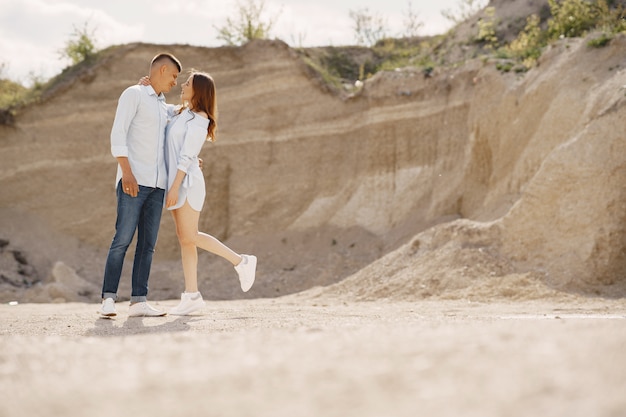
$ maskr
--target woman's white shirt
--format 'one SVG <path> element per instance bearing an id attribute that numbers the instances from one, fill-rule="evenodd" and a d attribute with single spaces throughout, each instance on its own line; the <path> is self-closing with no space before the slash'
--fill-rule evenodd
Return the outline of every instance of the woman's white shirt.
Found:
<path id="1" fill-rule="evenodd" d="M 199 167 L 198 156 L 207 138 L 207 131 L 210 120 L 188 109 L 183 110 L 180 114 L 177 114 L 178 110 L 176 106 L 168 106 L 168 112 L 171 117 L 166 129 L 166 136 L 165 157 L 168 175 L 168 191 L 172 186 L 178 170 L 180 170 L 186 173 L 181 189 L 190 189 L 195 181 L 201 181 L 204 189 L 204 179 L 202 171 Z M 175 207 L 169 207 L 173 209 L 180 207 L 184 202 L 179 200 Z M 187 194 L 181 192 L 180 196 L 183 197 Z"/>

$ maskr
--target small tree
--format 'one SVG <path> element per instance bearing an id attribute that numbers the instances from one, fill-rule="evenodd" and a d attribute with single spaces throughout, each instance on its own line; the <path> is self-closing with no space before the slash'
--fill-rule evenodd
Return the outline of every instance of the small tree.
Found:
<path id="1" fill-rule="evenodd" d="M 404 37 L 417 37 L 424 24 L 423 22 L 419 20 L 419 13 L 415 12 L 412 6 L 412 2 L 409 0 L 408 3 L 408 8 L 404 21 Z"/>
<path id="2" fill-rule="evenodd" d="M 228 45 L 242 45 L 254 39 L 268 39 L 270 35 L 271 30 L 278 18 L 280 13 L 272 17 L 265 19 L 264 14 L 265 5 L 264 0 L 238 0 L 237 5 L 236 16 L 232 18 L 227 18 L 226 24 L 218 29 L 218 39 L 222 40 Z"/>
<path id="3" fill-rule="evenodd" d="M 381 15 L 371 13 L 367 7 L 359 10 L 349 12 L 354 24 L 354 29 L 356 40 L 358 45 L 371 46 L 375 45 L 379 41 L 385 38 L 387 33 L 387 27 L 385 19 Z"/>
<path id="4" fill-rule="evenodd" d="M 97 51 L 95 44 L 95 29 L 90 29 L 88 22 L 85 22 L 83 28 L 79 29 L 74 24 L 74 30 L 64 48 L 59 51 L 61 59 L 69 59 L 74 65 L 84 61 L 88 61 L 94 56 Z"/>
<path id="5" fill-rule="evenodd" d="M 460 23 L 466 20 L 474 15 L 484 7 L 488 4 L 488 0 L 458 0 L 458 5 L 456 10 L 448 9 L 441 10 L 441 14 L 447 19 L 451 21 L 456 24 Z"/>

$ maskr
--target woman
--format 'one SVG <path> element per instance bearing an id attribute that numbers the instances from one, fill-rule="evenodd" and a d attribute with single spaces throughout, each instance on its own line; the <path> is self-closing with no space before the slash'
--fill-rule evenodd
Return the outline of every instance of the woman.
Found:
<path id="1" fill-rule="evenodd" d="M 204 177 L 198 163 L 198 154 L 206 140 L 215 141 L 217 108 L 215 85 L 211 75 L 200 72 L 193 72 L 182 86 L 181 98 L 184 105 L 179 109 L 170 106 L 171 118 L 166 129 L 166 162 L 168 173 L 168 188 L 166 198 L 166 207 L 172 213 L 181 250 L 185 287 L 179 305 L 168 312 L 173 315 L 186 315 L 198 310 L 205 305 L 198 288 L 197 279 L 198 247 L 220 256 L 232 263 L 239 276 L 241 287 L 244 292 L 248 291 L 254 283 L 257 258 L 251 255 L 240 255 L 233 251 L 214 237 L 198 231 L 198 221 L 205 197 L 205 188 Z"/>

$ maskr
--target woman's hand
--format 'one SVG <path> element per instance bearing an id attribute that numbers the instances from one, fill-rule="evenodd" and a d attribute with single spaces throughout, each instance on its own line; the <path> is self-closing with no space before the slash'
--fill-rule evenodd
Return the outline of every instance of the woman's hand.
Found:
<path id="1" fill-rule="evenodd" d="M 166 200 L 166 208 L 168 208 L 176 205 L 178 199 L 179 189 L 174 187 L 170 189 L 171 190 L 167 193 Z"/>
<path id="2" fill-rule="evenodd" d="M 143 76 L 138 82 L 139 85 L 143 85 L 146 86 L 151 85 L 151 82 L 149 77 L 147 76 Z"/>

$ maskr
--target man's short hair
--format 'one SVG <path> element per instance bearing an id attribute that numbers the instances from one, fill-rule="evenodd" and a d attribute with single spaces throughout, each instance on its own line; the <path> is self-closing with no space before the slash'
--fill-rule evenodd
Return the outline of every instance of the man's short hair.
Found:
<path id="1" fill-rule="evenodd" d="M 168 61 L 176 66 L 179 72 L 183 71 L 182 70 L 182 66 L 180 62 L 176 57 L 171 54 L 167 53 L 160 53 L 153 58 L 151 62 L 151 66 L 153 66 L 162 62 Z"/>

